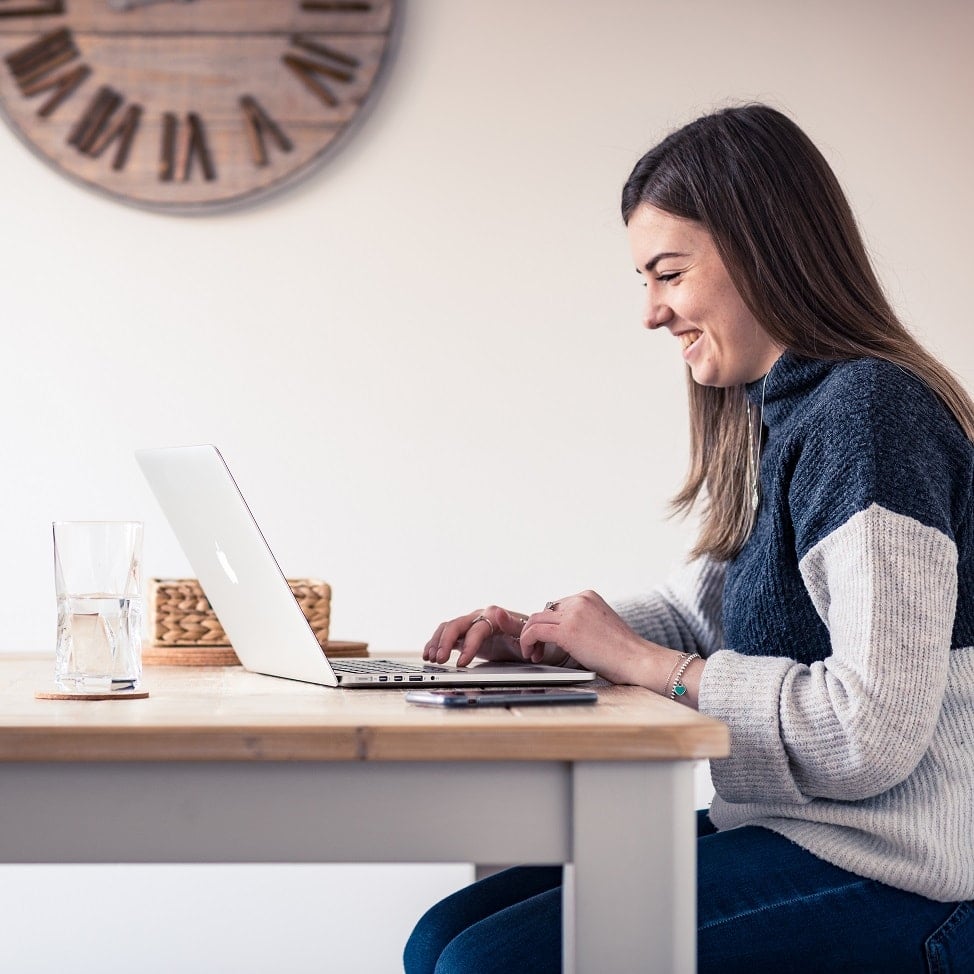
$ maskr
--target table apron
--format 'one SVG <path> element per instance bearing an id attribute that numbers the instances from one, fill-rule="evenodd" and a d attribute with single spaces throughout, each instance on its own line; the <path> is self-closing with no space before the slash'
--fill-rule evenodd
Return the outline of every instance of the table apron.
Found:
<path id="1" fill-rule="evenodd" d="M 563 862 L 571 859 L 571 765 L 563 762 L 417 763 L 175 763 L 0 764 L 0 863 L 205 862 Z"/>

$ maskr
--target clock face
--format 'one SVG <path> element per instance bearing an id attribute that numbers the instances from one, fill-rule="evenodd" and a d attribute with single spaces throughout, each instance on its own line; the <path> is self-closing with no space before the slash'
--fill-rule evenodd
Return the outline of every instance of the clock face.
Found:
<path id="1" fill-rule="evenodd" d="M 254 199 L 309 171 L 348 129 L 368 99 L 387 60 L 397 0 L 0 0 L 0 105 L 17 133 L 59 171 L 126 202 L 157 209 L 199 211 Z"/>

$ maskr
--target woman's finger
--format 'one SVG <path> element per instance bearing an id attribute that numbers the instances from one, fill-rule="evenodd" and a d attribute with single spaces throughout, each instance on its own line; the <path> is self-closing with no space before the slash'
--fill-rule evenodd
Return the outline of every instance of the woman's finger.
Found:
<path id="1" fill-rule="evenodd" d="M 463 638 L 459 656 L 455 665 L 463 667 L 469 664 L 484 645 L 497 633 L 498 629 L 485 612 L 480 612 L 472 619 Z"/>
<path id="2" fill-rule="evenodd" d="M 478 655 L 491 659 L 516 659 L 520 654 L 518 639 L 528 617 L 522 613 L 512 612 L 495 605 L 491 605 L 439 625 L 423 650 L 423 659 L 441 664 L 447 662 L 453 650 L 458 649 L 460 653 L 457 662 L 457 666 L 466 666 Z"/>
<path id="3" fill-rule="evenodd" d="M 441 642 L 441 635 L 447 623 L 441 623 L 436 629 L 433 634 L 424 647 L 423 654 L 423 659 L 428 661 L 432 659 Z"/>

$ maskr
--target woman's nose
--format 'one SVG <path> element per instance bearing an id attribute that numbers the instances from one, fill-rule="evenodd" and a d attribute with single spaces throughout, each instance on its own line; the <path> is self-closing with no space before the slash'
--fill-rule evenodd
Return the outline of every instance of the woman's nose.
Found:
<path id="1" fill-rule="evenodd" d="M 666 324 L 672 318 L 672 311 L 666 303 L 660 300 L 651 288 L 647 288 L 647 294 L 643 312 L 643 326 L 649 330 L 653 330 Z"/>

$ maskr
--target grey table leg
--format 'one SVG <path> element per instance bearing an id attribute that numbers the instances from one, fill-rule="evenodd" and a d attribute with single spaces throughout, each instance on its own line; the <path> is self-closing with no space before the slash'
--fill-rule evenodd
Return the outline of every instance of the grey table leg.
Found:
<path id="1" fill-rule="evenodd" d="M 566 869 L 564 892 L 564 971 L 568 974 L 630 974 L 634 971 L 668 974 L 694 974 L 696 959 L 696 850 L 692 762 L 577 762 L 573 776 L 573 861 Z"/>

